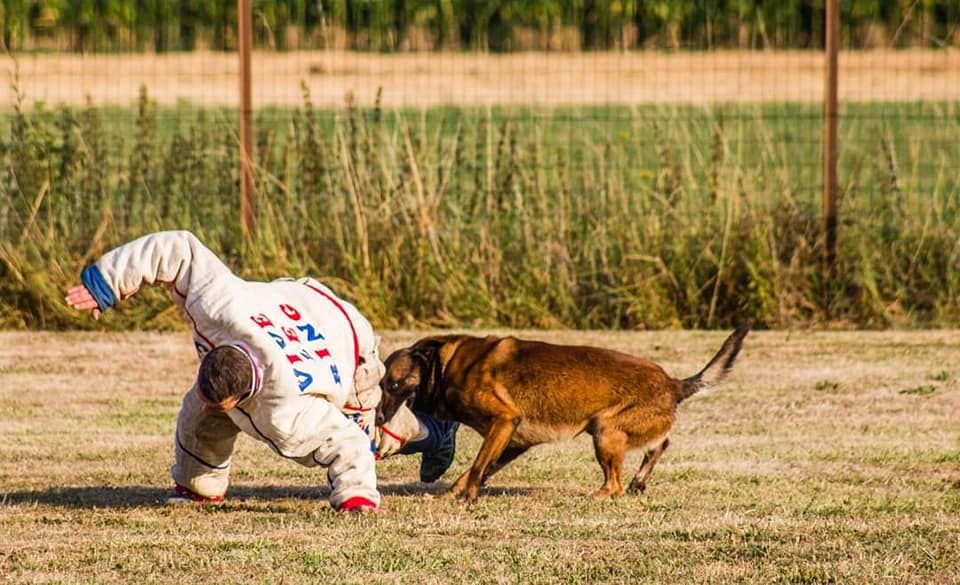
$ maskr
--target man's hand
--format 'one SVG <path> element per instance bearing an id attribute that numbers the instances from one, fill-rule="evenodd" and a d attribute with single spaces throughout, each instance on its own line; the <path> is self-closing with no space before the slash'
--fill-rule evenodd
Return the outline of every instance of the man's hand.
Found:
<path id="1" fill-rule="evenodd" d="M 383 459 L 400 452 L 404 445 L 409 441 L 421 440 L 427 436 L 428 432 L 411 410 L 403 403 L 391 419 L 384 424 L 377 427 L 374 437 L 377 449 L 376 454 L 377 459 Z"/>
<path id="2" fill-rule="evenodd" d="M 398 454 L 406 441 L 404 438 L 396 434 L 386 427 L 386 424 L 375 428 L 374 441 L 377 449 L 374 457 L 379 460 Z"/>
<path id="3" fill-rule="evenodd" d="M 94 320 L 99 320 L 101 313 L 98 304 L 88 289 L 83 285 L 76 285 L 68 289 L 65 299 L 67 305 L 79 311 L 89 311 Z"/>

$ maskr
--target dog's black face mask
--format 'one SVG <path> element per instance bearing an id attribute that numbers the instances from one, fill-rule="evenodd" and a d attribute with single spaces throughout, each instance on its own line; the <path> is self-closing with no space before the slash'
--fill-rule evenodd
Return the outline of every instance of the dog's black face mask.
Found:
<path id="1" fill-rule="evenodd" d="M 426 365 L 421 356 L 415 354 L 411 348 L 405 348 L 392 353 L 385 362 L 386 371 L 380 383 L 382 394 L 382 398 L 377 411 L 376 424 L 381 425 L 392 419 L 401 405 L 405 403 L 412 404 L 418 390 L 426 375 Z"/>
<path id="2" fill-rule="evenodd" d="M 391 420 L 401 405 L 406 404 L 412 408 L 415 401 L 421 410 L 428 405 L 422 403 L 429 400 L 434 387 L 439 383 L 440 372 L 437 351 L 441 344 L 432 340 L 422 340 L 413 346 L 395 351 L 387 359 L 385 363 L 386 372 L 380 382 L 382 398 L 377 411 L 376 424 L 381 425 Z"/>

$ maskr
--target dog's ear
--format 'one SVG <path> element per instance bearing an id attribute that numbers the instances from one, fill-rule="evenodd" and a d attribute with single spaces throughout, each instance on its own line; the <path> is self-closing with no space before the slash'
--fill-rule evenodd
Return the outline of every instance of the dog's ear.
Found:
<path id="1" fill-rule="evenodd" d="M 442 379 L 442 363 L 439 350 L 446 343 L 440 339 L 427 338 L 417 342 L 411 349 L 411 356 L 421 364 L 421 381 L 415 397 L 414 406 L 422 410 L 432 411 L 429 406 L 433 401 L 433 394 L 440 386 Z"/>
<path id="2" fill-rule="evenodd" d="M 440 348 L 443 344 L 443 341 L 433 338 L 425 338 L 416 342 L 410 349 L 410 353 L 413 358 L 418 359 L 426 363 L 430 363 L 436 356 Z"/>

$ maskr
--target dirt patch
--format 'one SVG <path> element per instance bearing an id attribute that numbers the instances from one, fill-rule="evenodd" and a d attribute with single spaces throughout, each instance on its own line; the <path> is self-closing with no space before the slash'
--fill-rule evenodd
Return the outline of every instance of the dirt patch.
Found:
<path id="1" fill-rule="evenodd" d="M 301 81 L 307 84 L 316 105 L 343 105 L 346 94 L 353 93 L 359 104 L 371 104 L 382 87 L 382 103 L 389 107 L 446 105 L 589 105 L 663 103 L 670 104 L 703 104 L 721 102 L 814 102 L 822 99 L 823 55 L 817 52 L 748 52 L 722 51 L 707 53 L 530 53 L 503 55 L 444 53 L 422 53 L 391 55 L 337 52 L 254 53 L 254 105 L 299 105 L 302 101 Z M 29 103 L 41 101 L 51 104 L 82 104 L 89 98 L 95 104 L 129 105 L 136 100 L 141 84 L 162 104 L 188 103 L 210 106 L 237 104 L 237 59 L 234 54 L 202 53 L 161 55 L 19 55 L 21 89 Z M 960 50 L 867 51 L 841 54 L 840 98 L 850 101 L 960 100 Z M 0 105 L 9 106 L 16 99 L 9 89 L 0 99 Z M 4 69 L 8 75 L 15 69 L 13 59 L 5 57 Z"/>

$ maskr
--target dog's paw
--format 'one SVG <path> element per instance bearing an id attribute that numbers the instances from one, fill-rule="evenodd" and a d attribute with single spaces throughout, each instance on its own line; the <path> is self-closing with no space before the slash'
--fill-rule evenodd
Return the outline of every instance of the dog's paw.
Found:
<path id="1" fill-rule="evenodd" d="M 474 487 L 470 488 L 468 487 L 458 496 L 462 501 L 468 504 L 472 504 L 477 500 L 478 494 L 478 489 Z"/>
<path id="2" fill-rule="evenodd" d="M 478 488 L 467 486 L 461 487 L 455 484 L 451 488 L 441 494 L 439 497 L 444 500 L 452 500 L 457 499 L 469 504 L 474 502 L 478 496 Z"/>
<path id="3" fill-rule="evenodd" d="M 453 500 L 459 498 L 463 492 L 463 488 L 459 487 L 455 484 L 448 489 L 440 494 L 438 498 L 445 500 Z"/>
<path id="4" fill-rule="evenodd" d="M 443 495 L 443 497 L 449 499 L 461 497 L 468 490 L 469 484 L 469 476 L 465 473 L 458 478 Z"/>
<path id="5" fill-rule="evenodd" d="M 595 499 L 604 499 L 616 497 L 621 495 L 625 492 L 621 486 L 619 489 L 606 487 L 602 487 L 591 494 L 591 497 Z"/>

